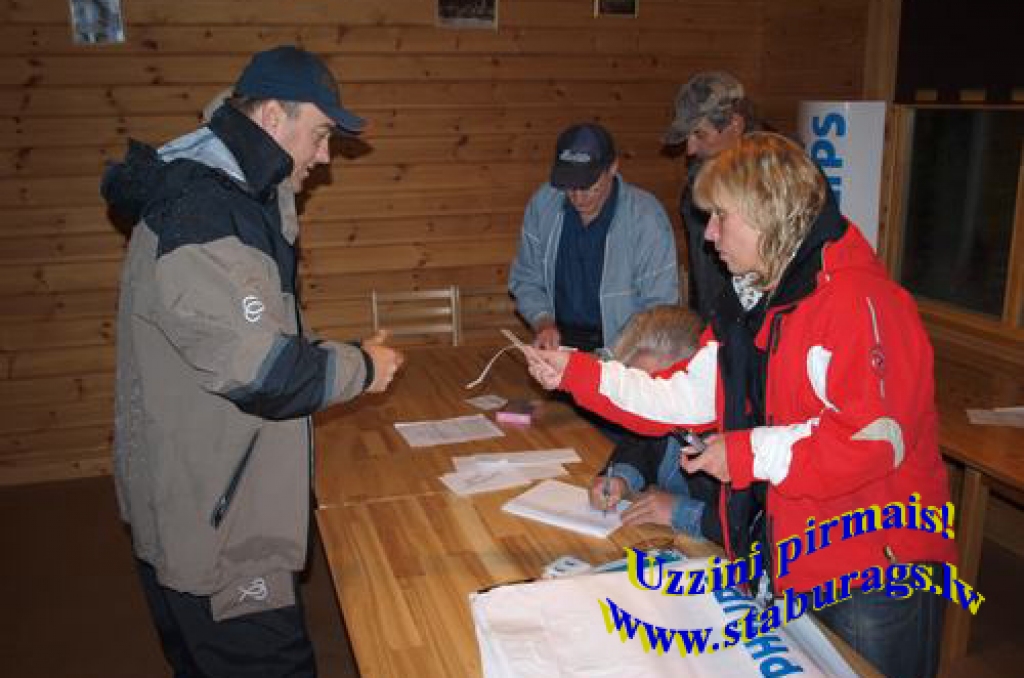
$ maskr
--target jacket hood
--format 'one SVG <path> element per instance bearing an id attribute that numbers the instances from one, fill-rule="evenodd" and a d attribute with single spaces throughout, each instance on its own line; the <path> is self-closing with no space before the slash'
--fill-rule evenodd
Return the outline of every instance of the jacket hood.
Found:
<path id="1" fill-rule="evenodd" d="M 135 225 L 154 204 L 179 194 L 183 186 L 199 176 L 212 175 L 214 171 L 199 163 L 183 159 L 175 160 L 168 163 L 163 162 L 155 149 L 134 139 L 129 139 L 127 152 L 124 161 L 108 166 L 101 181 L 101 194 L 106 201 L 112 213 Z"/>
<path id="2" fill-rule="evenodd" d="M 291 157 L 265 132 L 247 117 L 229 106 L 222 106 L 214 115 L 208 126 L 209 130 L 223 146 L 225 158 L 194 158 L 178 154 L 173 142 L 160 151 L 131 138 L 124 161 L 110 165 L 104 173 L 101 183 L 101 193 L 114 214 L 134 225 L 154 207 L 180 195 L 191 182 L 206 178 L 222 182 L 236 190 L 247 191 L 261 201 L 269 199 L 276 187 L 290 175 L 293 166 Z M 189 140 L 188 146 L 195 152 L 191 137 L 187 136 L 177 141 Z M 165 150 L 171 159 L 167 161 L 160 154 Z M 223 166 L 208 166 L 209 160 Z"/>

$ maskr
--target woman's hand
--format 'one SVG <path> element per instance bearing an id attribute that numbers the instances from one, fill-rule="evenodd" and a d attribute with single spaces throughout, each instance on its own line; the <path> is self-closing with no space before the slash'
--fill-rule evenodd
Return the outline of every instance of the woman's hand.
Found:
<path id="1" fill-rule="evenodd" d="M 547 390 L 557 389 L 562 380 L 571 352 L 555 350 L 543 350 L 527 346 L 523 351 L 527 359 L 530 373 L 541 386 Z"/>
<path id="2" fill-rule="evenodd" d="M 683 470 L 691 474 L 702 471 L 724 483 L 731 481 L 726 452 L 726 445 L 724 436 L 715 434 L 705 439 L 707 449 L 701 454 L 693 457 L 687 456 L 687 452 L 693 453 L 695 448 L 689 447 L 683 448 L 680 458 L 680 464 Z"/>

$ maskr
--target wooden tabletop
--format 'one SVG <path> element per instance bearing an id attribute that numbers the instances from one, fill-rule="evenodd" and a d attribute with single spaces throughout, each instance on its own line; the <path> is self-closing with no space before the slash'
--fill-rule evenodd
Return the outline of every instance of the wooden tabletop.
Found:
<path id="1" fill-rule="evenodd" d="M 466 347 L 409 352 L 407 365 L 387 397 L 376 397 L 318 421 L 317 522 L 362 678 L 422 677 L 453 678 L 481 676 L 480 659 L 467 595 L 484 587 L 538 577 L 546 564 L 567 553 L 597 564 L 622 557 L 625 546 L 676 546 L 693 558 L 721 554 L 716 546 L 674 536 L 668 528 L 653 526 L 619 529 L 608 539 L 596 539 L 503 513 L 501 506 L 524 487 L 460 498 L 448 492 L 436 477 L 451 469 L 451 455 L 574 446 L 584 463 L 567 465 L 568 481 L 585 486 L 607 458 L 612 445 L 563 403 L 545 401 L 531 426 L 503 426 L 505 438 L 412 450 L 394 431 L 393 422 L 454 417 L 479 411 L 464 402 L 466 397 L 483 393 L 542 400 L 547 396 L 532 384 L 520 355 L 499 357 L 491 377 L 479 388 L 468 392 L 462 386 L 475 378 L 495 349 Z M 878 675 L 839 640 L 836 645 L 860 675 Z"/>
<path id="2" fill-rule="evenodd" d="M 957 539 L 960 577 L 970 583 L 975 584 L 979 573 L 990 487 L 1016 496 L 1024 490 L 1024 428 L 971 424 L 966 412 L 967 408 L 983 409 L 1024 405 L 1024 370 L 991 357 L 967 352 L 950 345 L 936 345 L 935 374 L 936 404 L 939 421 L 939 445 L 946 458 L 954 462 L 961 479 L 959 495 L 953 498 L 957 508 Z M 941 673 L 944 677 L 962 675 L 958 664 L 967 654 L 973 616 L 957 606 L 949 605 L 947 611 L 943 630 Z"/>
<path id="3" fill-rule="evenodd" d="M 410 676 L 444 678 L 481 676 L 480 658 L 468 600 L 469 593 L 497 584 L 539 577 L 543 566 L 562 555 L 571 554 L 596 564 L 623 557 L 623 546 L 643 541 L 645 536 L 660 537 L 662 544 L 672 538 L 668 531 L 655 528 L 618 530 L 612 539 L 596 539 L 523 519 L 501 511 L 501 504 L 521 492 L 522 488 L 466 498 L 440 493 L 317 510 L 317 520 L 362 678 L 386 678 Z"/>
<path id="4" fill-rule="evenodd" d="M 575 479 L 588 480 L 597 472 L 611 450 L 611 443 L 577 415 L 567 403 L 555 401 L 529 378 L 523 356 L 510 350 L 498 358 L 483 385 L 468 390 L 463 387 L 476 378 L 498 347 L 444 347 L 407 351 L 407 361 L 387 394 L 362 398 L 350 406 L 333 408 L 317 418 L 316 435 L 317 462 L 316 491 L 318 506 L 323 507 L 448 491 L 437 477 L 452 470 L 451 457 L 486 452 L 515 451 L 572 447 L 579 452 L 585 463 L 566 466 Z M 458 444 L 411 449 L 393 427 L 395 422 L 444 419 L 482 413 L 464 399 L 484 394 L 495 394 L 506 398 L 536 401 L 533 426 L 499 424 L 505 437 Z"/>
<path id="5" fill-rule="evenodd" d="M 1024 372 L 1013 366 L 978 359 L 950 349 L 940 350 L 936 354 L 935 370 L 936 400 L 939 419 L 939 440 L 944 454 L 962 463 L 977 469 L 990 478 L 1018 490 L 1024 490 L 1024 428 L 970 424 L 965 409 L 1019 406 L 1024 405 Z"/>

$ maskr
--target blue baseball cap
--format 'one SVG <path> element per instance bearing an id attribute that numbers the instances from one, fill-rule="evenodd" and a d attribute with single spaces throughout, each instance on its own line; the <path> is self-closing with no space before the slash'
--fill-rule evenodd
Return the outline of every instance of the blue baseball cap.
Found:
<path id="1" fill-rule="evenodd" d="M 555 157 L 550 176 L 550 183 L 557 189 L 586 189 L 594 185 L 602 173 L 614 162 L 616 155 L 613 139 L 610 134 L 603 126 L 593 123 L 584 123 L 571 126 L 562 132 L 557 139 Z"/>
<path id="2" fill-rule="evenodd" d="M 365 120 L 341 106 L 339 87 L 332 73 L 318 56 L 292 45 L 275 47 L 255 54 L 240 76 L 234 87 L 234 94 L 251 97 L 313 103 L 343 131 L 358 134 L 365 127 Z"/>

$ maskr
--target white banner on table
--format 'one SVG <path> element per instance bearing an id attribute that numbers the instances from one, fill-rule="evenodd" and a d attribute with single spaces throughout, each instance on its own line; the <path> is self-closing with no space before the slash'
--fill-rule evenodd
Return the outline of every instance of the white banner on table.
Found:
<path id="1" fill-rule="evenodd" d="M 721 630 L 732 620 L 746 613 L 739 609 L 753 604 L 748 599 L 732 589 L 714 594 L 672 597 L 635 587 L 623 571 L 503 586 L 469 596 L 482 658 L 484 678 L 699 678 L 720 676 L 760 678 L 765 675 L 798 675 L 807 677 L 854 678 L 856 674 L 806 615 L 767 635 L 714 652 L 683 656 L 674 645 L 667 652 L 645 651 L 641 637 L 647 632 L 643 626 L 637 628 L 633 637 L 622 642 L 618 631 L 609 632 L 599 601 L 611 601 L 634 618 L 665 629 L 712 629 L 711 641 L 722 640 Z M 665 569 L 701 569 L 705 564 L 693 562 Z"/>
<path id="2" fill-rule="evenodd" d="M 835 195 L 842 213 L 857 225 L 868 241 L 877 249 L 881 174 L 886 110 L 884 101 L 802 101 L 799 108 L 798 134 L 808 153 L 823 170 Z"/>

